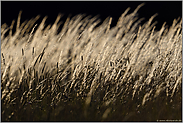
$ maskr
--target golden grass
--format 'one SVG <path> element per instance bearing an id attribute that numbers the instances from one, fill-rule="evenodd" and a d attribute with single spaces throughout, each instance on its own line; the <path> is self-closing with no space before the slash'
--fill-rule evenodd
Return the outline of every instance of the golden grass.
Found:
<path id="1" fill-rule="evenodd" d="M 94 17 L 82 15 L 78 15 L 72 18 L 68 17 L 62 28 L 61 32 L 57 31 L 61 24 L 60 21 L 61 15 L 59 14 L 54 24 L 45 27 L 46 16 L 42 21 L 40 25 L 35 24 L 39 17 L 34 18 L 27 22 L 20 23 L 21 11 L 18 17 L 16 31 L 13 35 L 12 30 L 15 20 L 9 28 L 5 23 L 1 27 L 1 85 L 2 121 L 72 121 L 70 120 L 82 121 L 155 121 L 163 118 L 172 120 L 175 119 L 181 120 L 182 86 L 182 74 L 182 19 L 175 19 L 172 25 L 168 28 L 165 22 L 160 30 L 156 30 L 155 23 L 151 23 L 156 14 L 149 19 L 149 21 L 142 25 L 139 23 L 143 20 L 136 17 L 137 10 L 143 5 L 139 5 L 132 14 L 127 14 L 129 8 L 123 13 L 115 27 L 110 27 L 113 18 L 108 18 L 100 25 L 98 25 L 100 21 L 97 16 Z M 9 36 L 5 35 L 9 29 Z M 170 114 L 176 112 L 175 115 Z"/>

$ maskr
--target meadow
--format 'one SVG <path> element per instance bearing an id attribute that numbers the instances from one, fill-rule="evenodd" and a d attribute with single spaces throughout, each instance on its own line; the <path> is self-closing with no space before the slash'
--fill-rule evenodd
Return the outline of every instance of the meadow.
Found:
<path id="1" fill-rule="evenodd" d="M 50 25 L 45 25 L 46 16 L 39 25 L 36 22 L 40 16 L 35 17 L 30 20 L 20 23 L 21 15 L 20 11 L 15 27 L 15 20 L 9 27 L 6 23 L 1 25 L 1 120 L 4 121 L 182 121 L 182 18 L 174 19 L 171 27 L 164 23 L 159 31 L 156 28 L 156 22 L 152 23 L 153 19 L 158 15 L 153 15 L 147 22 L 141 25 L 142 19 L 138 19 L 137 12 L 142 5 L 141 3 L 132 13 L 128 13 L 129 8 L 123 13 L 114 27 L 110 27 L 113 18 L 109 17 L 99 25 L 100 21 L 98 16 L 77 15 L 72 18 L 68 17 L 64 23 L 60 21 L 63 15 L 59 14 L 54 24 Z M 61 25 L 62 27 L 61 31 L 57 31 Z M 13 34 L 13 28 L 17 28 Z"/>

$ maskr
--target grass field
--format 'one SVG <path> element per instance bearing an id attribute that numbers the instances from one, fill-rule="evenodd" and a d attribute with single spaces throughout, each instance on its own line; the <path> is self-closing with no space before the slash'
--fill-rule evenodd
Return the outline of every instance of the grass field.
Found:
<path id="1" fill-rule="evenodd" d="M 133 13 L 128 13 L 129 8 L 123 13 L 115 27 L 110 27 L 112 18 L 108 18 L 98 26 L 100 18 L 82 15 L 78 15 L 72 18 L 68 18 L 63 24 L 62 31 L 57 32 L 62 23 L 60 21 L 61 15 L 58 16 L 54 24 L 45 26 L 46 17 L 42 20 L 41 24 L 37 25 L 38 16 L 28 21 L 20 23 L 21 13 L 19 14 L 16 26 L 16 33 L 12 33 L 13 26 L 15 21 L 13 21 L 11 26 L 4 24 L 1 25 L 1 117 L 2 121 L 160 121 L 164 120 L 175 121 L 182 121 L 182 18 L 175 19 L 172 25 L 168 26 L 164 23 L 160 30 L 156 30 L 155 23 L 151 23 L 156 15 L 152 16 L 146 24 L 140 25 L 142 19 L 138 19 L 137 12 L 142 5 L 139 5 Z"/>

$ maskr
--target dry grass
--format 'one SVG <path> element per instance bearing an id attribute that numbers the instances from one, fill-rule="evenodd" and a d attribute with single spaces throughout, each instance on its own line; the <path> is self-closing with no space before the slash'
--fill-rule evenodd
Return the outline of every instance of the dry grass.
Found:
<path id="1" fill-rule="evenodd" d="M 155 23 L 151 23 L 156 14 L 150 18 L 148 22 L 140 26 L 141 19 L 136 18 L 138 9 L 143 5 L 139 5 L 133 13 L 127 15 L 128 9 L 123 13 L 115 27 L 110 28 L 112 18 L 107 18 L 101 25 L 97 25 L 100 21 L 97 16 L 95 17 L 80 15 L 67 19 L 62 28 L 61 32 L 56 32 L 61 24 L 59 21 L 62 15 L 59 15 L 53 25 L 45 26 L 46 16 L 40 25 L 34 24 L 40 16 L 20 24 L 20 20 L 21 12 L 18 17 L 16 31 L 13 35 L 12 30 L 14 23 L 9 27 L 4 23 L 1 27 L 1 102 L 2 106 L 1 115 L 2 121 L 140 121 L 175 120 L 182 120 L 182 114 L 181 110 L 182 102 L 182 47 L 182 19 L 175 19 L 169 28 L 164 24 L 160 30 L 156 30 Z M 8 32 L 9 30 L 9 35 L 5 36 Z"/>

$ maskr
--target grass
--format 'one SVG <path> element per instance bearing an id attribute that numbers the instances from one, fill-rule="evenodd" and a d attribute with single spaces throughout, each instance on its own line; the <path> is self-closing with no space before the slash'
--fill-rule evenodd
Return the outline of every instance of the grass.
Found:
<path id="1" fill-rule="evenodd" d="M 45 26 L 46 16 L 42 21 L 40 25 L 35 24 L 39 16 L 30 20 L 20 24 L 21 11 L 18 17 L 16 31 L 13 35 L 12 31 L 15 20 L 10 27 L 4 24 L 1 27 L 1 115 L 2 121 L 155 121 L 159 120 L 182 121 L 182 40 L 182 19 L 179 18 L 174 20 L 172 25 L 169 27 L 164 24 L 160 30 L 156 30 L 155 24 L 152 21 L 156 15 L 152 16 L 146 24 L 140 25 L 141 19 L 137 19 L 137 11 L 142 5 L 141 3 L 133 13 L 128 14 L 129 8 L 123 13 L 115 27 L 109 27 L 113 18 L 107 18 L 100 26 L 98 16 L 94 17 L 82 15 L 78 15 L 72 18 L 68 17 L 60 32 L 57 31 L 61 25 L 60 19 L 61 15 L 58 16 L 54 24 Z"/>

